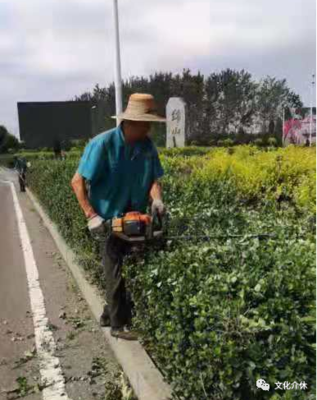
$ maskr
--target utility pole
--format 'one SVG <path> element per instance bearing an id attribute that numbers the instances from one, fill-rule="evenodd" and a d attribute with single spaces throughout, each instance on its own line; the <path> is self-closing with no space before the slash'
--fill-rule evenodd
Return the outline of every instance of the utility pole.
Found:
<path id="1" fill-rule="evenodd" d="M 314 89 L 315 80 L 315 76 L 313 73 L 312 77 L 311 88 L 311 101 L 310 118 L 310 126 L 309 145 L 312 146 L 312 133 L 313 115 L 313 107 Z"/>
<path id="2" fill-rule="evenodd" d="M 120 47 L 119 25 L 118 8 L 118 0 L 113 0 L 114 23 L 115 29 L 115 92 L 116 112 L 116 116 L 122 112 L 122 87 L 121 70 Z M 117 117 L 117 127 L 120 122 Z"/>

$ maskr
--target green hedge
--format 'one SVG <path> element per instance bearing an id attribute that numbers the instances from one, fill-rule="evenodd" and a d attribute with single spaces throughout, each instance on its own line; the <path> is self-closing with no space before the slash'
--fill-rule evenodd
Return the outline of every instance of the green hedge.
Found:
<path id="1" fill-rule="evenodd" d="M 175 395 L 192 400 L 217 399 L 221 400 L 268 399 L 314 399 L 315 354 L 314 350 L 315 336 L 315 243 L 311 180 L 305 181 L 304 177 L 314 175 L 313 150 L 291 148 L 265 153 L 250 147 L 240 147 L 233 154 L 226 149 L 208 149 L 207 153 L 187 157 L 189 150 L 163 153 L 162 159 L 166 173 L 163 183 L 165 200 L 172 215 L 170 233 L 184 230 L 184 235 L 199 233 L 216 235 L 241 234 L 241 238 L 217 238 L 207 241 L 184 240 L 170 241 L 163 246 L 147 249 L 143 258 L 131 257 L 126 260 L 125 274 L 136 305 L 135 325 L 141 331 L 145 346 L 173 386 Z M 79 160 L 35 160 L 29 174 L 29 184 L 70 245 L 75 249 L 82 264 L 96 282 L 100 281 L 100 266 L 97 243 L 92 241 L 86 229 L 86 223 L 70 187 L 70 181 Z M 276 381 L 307 381 L 309 391 L 274 391 Z M 264 378 L 271 386 L 270 392 L 260 392 L 255 383 L 258 378 Z M 249 233 L 272 233 L 276 236 L 264 240 L 249 237 Z M 300 202 L 297 195 L 300 187 L 308 201 Z"/>
<path id="2" fill-rule="evenodd" d="M 50 151 L 33 151 L 27 150 L 29 151 L 22 151 L 17 153 L 9 154 L 0 154 L 0 166 L 2 165 L 8 168 L 14 168 L 14 156 L 16 156 L 24 158 L 28 161 L 32 163 L 32 161 L 39 160 L 51 160 L 55 159 L 54 152 Z M 75 149 L 65 153 L 66 159 L 78 159 L 82 153 L 82 150 Z"/>
<path id="3" fill-rule="evenodd" d="M 52 160 L 56 158 L 53 151 L 43 149 L 38 151 L 36 150 L 23 150 L 16 153 L 10 154 L 0 154 L 0 166 L 2 165 L 9 168 L 13 168 L 14 163 L 13 159 L 15 155 L 22 157 L 31 162 L 35 160 Z M 191 147 L 171 149 L 159 148 L 159 153 L 170 156 L 179 156 L 186 157 L 204 155 L 208 154 L 211 151 L 211 147 L 199 147 L 191 146 Z M 79 147 L 74 147 L 69 151 L 65 152 L 66 159 L 77 159 L 82 155 L 83 149 Z"/>
<path id="4" fill-rule="evenodd" d="M 0 154 L 0 167 L 3 166 L 8 168 L 12 168 L 13 166 L 13 155 L 9 154 Z"/>
<path id="5" fill-rule="evenodd" d="M 264 378 L 273 388 L 276 381 L 296 381 L 300 375 L 308 383 L 313 397 L 315 357 L 314 315 L 315 283 L 315 251 L 314 236 L 309 227 L 310 222 L 305 218 L 299 219 L 291 209 L 273 210 L 267 207 L 262 210 L 242 208 L 243 204 L 234 202 L 235 195 L 229 186 L 211 185 L 203 189 L 196 186 L 189 190 L 182 204 L 187 213 L 204 217 L 189 226 L 194 233 L 199 223 L 204 224 L 204 233 L 217 234 L 232 233 L 246 235 L 240 239 L 220 239 L 207 242 L 196 242 L 179 241 L 162 250 L 148 252 L 145 261 L 130 260 L 126 268 L 126 276 L 136 304 L 136 326 L 142 330 L 148 346 L 159 365 L 163 366 L 169 381 L 173 382 L 175 393 L 186 399 L 205 399 L 205 392 L 213 399 L 252 399 L 271 398 L 258 392 L 254 384 L 258 378 Z M 269 232 L 275 233 L 278 237 L 267 240 L 249 239 L 246 233 Z M 307 394 L 293 393 L 294 398 L 308 398 Z M 203 196 L 212 200 L 205 206 Z M 282 398 L 291 398 L 289 393 Z"/>

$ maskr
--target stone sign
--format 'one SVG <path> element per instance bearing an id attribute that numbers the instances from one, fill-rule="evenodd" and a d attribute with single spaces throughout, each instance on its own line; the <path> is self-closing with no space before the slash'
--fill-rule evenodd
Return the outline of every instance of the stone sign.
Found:
<path id="1" fill-rule="evenodd" d="M 166 144 L 166 148 L 181 147 L 185 146 L 186 133 L 185 132 L 185 114 L 186 104 L 182 98 L 177 97 L 173 97 L 169 99 L 166 108 L 167 127 Z"/>

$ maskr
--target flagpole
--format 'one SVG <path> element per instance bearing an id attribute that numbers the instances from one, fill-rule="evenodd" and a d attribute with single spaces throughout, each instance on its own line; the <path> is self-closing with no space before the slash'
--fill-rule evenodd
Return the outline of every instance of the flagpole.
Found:
<path id="1" fill-rule="evenodd" d="M 116 116 L 122 112 L 122 85 L 121 70 L 120 47 L 119 25 L 118 6 L 118 0 L 113 0 L 114 23 L 115 31 L 115 94 L 116 112 Z M 117 117 L 117 119 L 117 126 L 121 123 Z"/>

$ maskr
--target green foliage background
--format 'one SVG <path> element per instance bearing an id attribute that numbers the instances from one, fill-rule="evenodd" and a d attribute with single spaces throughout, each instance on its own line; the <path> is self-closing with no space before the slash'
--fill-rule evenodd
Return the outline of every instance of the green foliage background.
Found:
<path id="1" fill-rule="evenodd" d="M 10 150 L 15 150 L 19 148 L 19 142 L 17 138 L 9 132 L 5 126 L 1 125 L 0 126 L 0 154 L 6 153 Z"/>
<path id="2" fill-rule="evenodd" d="M 125 275 L 136 306 L 135 325 L 141 332 L 145 346 L 174 389 L 174 395 L 184 399 L 198 400 L 213 399 L 225 400 L 264 399 L 314 399 L 315 383 L 315 156 L 314 149 L 289 147 L 284 149 L 262 151 L 253 146 L 241 146 L 236 148 L 165 150 L 160 154 L 166 173 L 163 181 L 165 201 L 171 214 L 170 233 L 183 231 L 183 239 L 169 241 L 165 245 L 146 249 L 144 257 L 130 257 L 125 264 Z M 98 244 L 88 236 L 85 220 L 70 187 L 70 180 L 78 165 L 78 158 L 64 160 L 34 160 L 29 175 L 29 185 L 71 246 L 75 249 L 82 264 L 94 281 L 101 283 L 102 274 L 98 257 Z M 309 390 L 273 390 L 277 381 L 306 381 Z M 198 232 L 217 236 L 209 241 L 186 240 L 185 235 Z M 269 392 L 259 391 L 254 384 L 258 378 L 264 379 L 272 386 Z M 267 232 L 273 237 L 262 239 L 248 235 Z M 241 237 L 222 237 L 228 234 Z"/>
<path id="3" fill-rule="evenodd" d="M 288 116 L 290 108 L 298 108 L 303 106 L 300 96 L 292 91 L 285 79 L 278 79 L 268 76 L 258 81 L 248 71 L 227 69 L 203 75 L 199 72 L 195 73 L 185 68 L 182 73 L 157 72 L 149 76 L 134 76 L 122 82 L 123 105 L 126 106 L 130 95 L 137 92 L 142 93 L 150 93 L 155 97 L 160 115 L 165 115 L 165 107 L 170 97 L 182 97 L 188 105 L 186 115 L 186 125 L 189 133 L 188 144 L 213 145 L 220 140 L 225 140 L 229 138 L 239 144 L 252 143 L 257 133 L 261 132 L 261 137 L 274 136 L 278 144 L 282 145 L 282 127 L 283 109 Z M 93 128 L 94 134 L 113 128 L 115 123 L 111 116 L 115 114 L 115 93 L 114 82 L 105 87 L 101 87 L 97 84 L 92 90 L 75 97 L 75 100 L 88 100 L 96 107 L 93 116 Z M 164 124 L 155 124 L 153 130 L 155 142 L 159 146 L 164 146 L 166 130 Z"/>

